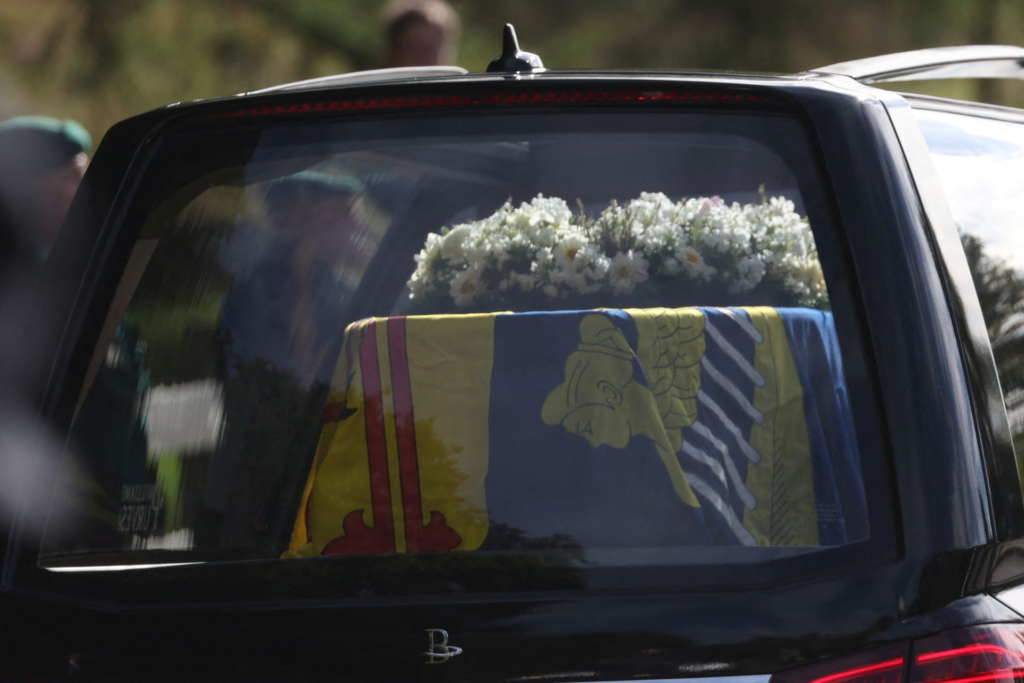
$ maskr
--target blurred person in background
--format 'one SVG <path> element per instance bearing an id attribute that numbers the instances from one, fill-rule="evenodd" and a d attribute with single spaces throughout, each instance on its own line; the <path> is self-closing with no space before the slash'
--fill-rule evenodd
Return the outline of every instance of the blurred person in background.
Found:
<path id="1" fill-rule="evenodd" d="M 235 544 L 245 548 L 256 528 L 286 544 L 293 518 L 276 514 L 291 490 L 301 490 L 308 475 L 309 454 L 313 453 L 322 425 L 321 413 L 327 401 L 329 385 L 343 345 L 347 310 L 376 248 L 363 215 L 366 191 L 363 183 L 354 178 L 308 170 L 270 182 L 265 194 L 266 226 L 236 226 L 220 257 L 234 275 L 233 287 L 224 297 L 220 321 L 223 358 L 225 426 L 219 450 L 210 462 L 204 496 L 209 522 L 198 532 L 199 542 L 219 546 Z"/>
<path id="2" fill-rule="evenodd" d="M 222 257 L 230 263 L 236 279 L 223 304 L 221 321 L 232 364 L 244 365 L 260 359 L 291 375 L 302 387 L 330 381 L 340 350 L 345 324 L 342 315 L 374 252 L 357 210 L 365 190 L 360 180 L 314 171 L 305 171 L 270 182 L 265 199 L 269 229 L 237 229 Z"/>
<path id="3" fill-rule="evenodd" d="M 45 500 L 34 491 L 42 480 L 40 473 L 54 467 L 62 445 L 45 429 L 40 429 L 35 411 L 40 389 L 40 378 L 46 359 L 35 352 L 38 346 L 29 331 L 45 317 L 46 309 L 37 299 L 42 268 L 59 231 L 65 215 L 83 176 L 92 142 L 88 132 L 78 123 L 43 117 L 18 117 L 0 123 L 0 530 L 0 544 L 6 529 L 5 523 L 19 501 Z M 21 518 L 28 533 L 41 533 L 46 509 L 31 509 Z"/>
<path id="4" fill-rule="evenodd" d="M 81 125 L 73 121 L 34 116 L 12 118 L 0 124 L 0 218 L 5 239 L 41 262 L 45 260 L 57 236 L 66 213 L 84 175 L 92 142 L 90 135 Z"/>
<path id="5" fill-rule="evenodd" d="M 457 12 L 444 0 L 394 0 L 385 7 L 382 14 L 387 36 L 387 53 L 385 66 L 390 68 L 424 66 L 454 65 L 461 29 L 461 23 Z"/>
<path id="6" fill-rule="evenodd" d="M 88 132 L 76 122 L 42 117 L 18 117 L 0 123 L 0 396 L 20 394 L 28 398 L 37 390 L 35 372 L 38 359 L 32 358 L 34 343 L 25 337 L 29 324 L 37 324 L 44 308 L 36 301 L 43 267 L 70 204 L 81 182 L 92 142 Z"/>

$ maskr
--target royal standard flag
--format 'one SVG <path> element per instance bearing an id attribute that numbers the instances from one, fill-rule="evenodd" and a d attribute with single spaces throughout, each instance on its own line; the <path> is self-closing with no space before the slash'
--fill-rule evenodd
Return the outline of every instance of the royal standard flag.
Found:
<path id="1" fill-rule="evenodd" d="M 841 544 L 868 537 L 867 515 L 855 436 L 831 314 L 803 309 L 740 308 L 726 309 L 688 308 L 405 317 L 365 320 L 349 326 L 324 419 L 324 427 L 287 556 L 502 550 L 509 538 L 568 541 L 587 549 L 723 545 L 812 546 Z"/>

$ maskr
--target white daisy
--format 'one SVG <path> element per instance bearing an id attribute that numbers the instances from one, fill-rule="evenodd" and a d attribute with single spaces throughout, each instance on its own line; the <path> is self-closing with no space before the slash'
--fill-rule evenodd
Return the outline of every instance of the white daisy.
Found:
<path id="1" fill-rule="evenodd" d="M 610 274 L 613 291 L 619 293 L 630 294 L 638 283 L 645 282 L 649 276 L 647 271 L 648 263 L 643 257 L 643 253 L 631 251 L 624 253 L 620 252 L 611 260 Z"/>
<path id="2" fill-rule="evenodd" d="M 580 250 L 588 244 L 586 239 L 583 235 L 576 233 L 564 237 L 553 247 L 553 252 L 556 263 L 564 267 L 572 265 Z"/>
<path id="3" fill-rule="evenodd" d="M 479 297 L 484 294 L 484 288 L 481 276 L 481 270 L 478 268 L 468 268 L 457 273 L 453 279 L 450 286 L 449 292 L 453 299 L 456 306 L 461 307 L 466 307 Z"/>
<path id="4" fill-rule="evenodd" d="M 684 270 L 691 278 L 702 280 L 708 280 L 716 273 L 716 269 L 708 265 L 700 253 L 692 247 L 685 247 L 676 253 L 676 257 Z"/>

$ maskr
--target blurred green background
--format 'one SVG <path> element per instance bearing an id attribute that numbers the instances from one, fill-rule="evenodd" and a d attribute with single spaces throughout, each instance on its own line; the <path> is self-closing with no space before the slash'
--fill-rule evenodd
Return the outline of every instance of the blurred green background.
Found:
<path id="1" fill-rule="evenodd" d="M 167 103 L 228 95 L 296 80 L 381 66 L 384 38 L 379 16 L 384 3 L 379 0 L 0 0 L 0 119 L 31 112 L 78 119 L 98 138 L 115 121 Z M 851 59 L 918 48 L 975 43 L 1024 44 L 1024 0 L 635 0 L 626 3 L 595 0 L 455 0 L 464 28 L 457 64 L 478 72 L 499 52 L 501 25 L 508 20 L 516 25 L 523 48 L 540 54 L 549 68 L 655 69 L 660 70 L 700 69 L 793 72 Z M 928 93 L 1024 106 L 1024 89 L 1019 82 L 941 82 L 925 86 Z"/>

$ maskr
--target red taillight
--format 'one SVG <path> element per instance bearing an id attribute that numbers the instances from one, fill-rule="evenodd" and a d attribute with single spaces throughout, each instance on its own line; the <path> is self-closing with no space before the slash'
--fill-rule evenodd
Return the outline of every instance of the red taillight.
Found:
<path id="1" fill-rule="evenodd" d="M 466 107 L 495 105 L 581 104 L 633 102 L 641 103 L 683 102 L 688 103 L 764 103 L 772 101 L 767 96 L 745 92 L 708 91 L 592 90 L 562 91 L 544 90 L 470 94 L 462 93 L 367 97 L 355 97 L 331 101 L 319 101 L 235 109 L 204 117 L 211 119 L 226 119 L 283 115 L 375 111 L 392 109 Z"/>
<path id="2" fill-rule="evenodd" d="M 990 681 L 1011 681 L 1024 677 L 1024 628 L 1004 626 L 1000 627 L 980 627 L 951 631 L 915 642 L 911 683 L 986 683 Z"/>
<path id="3" fill-rule="evenodd" d="M 896 682 L 900 680 L 905 661 L 902 657 L 885 661 L 827 675 L 813 680 L 812 683 L 846 683 L 850 681 L 876 681 L 880 683 Z"/>
<path id="4" fill-rule="evenodd" d="M 903 683 L 904 672 L 910 655 L 909 643 L 899 643 L 882 647 L 776 674 L 772 678 L 772 683 Z"/>
<path id="5" fill-rule="evenodd" d="M 779 673 L 772 677 L 772 683 L 1024 683 L 1024 626 L 1001 625 L 963 628 L 911 642 L 903 642 Z"/>

